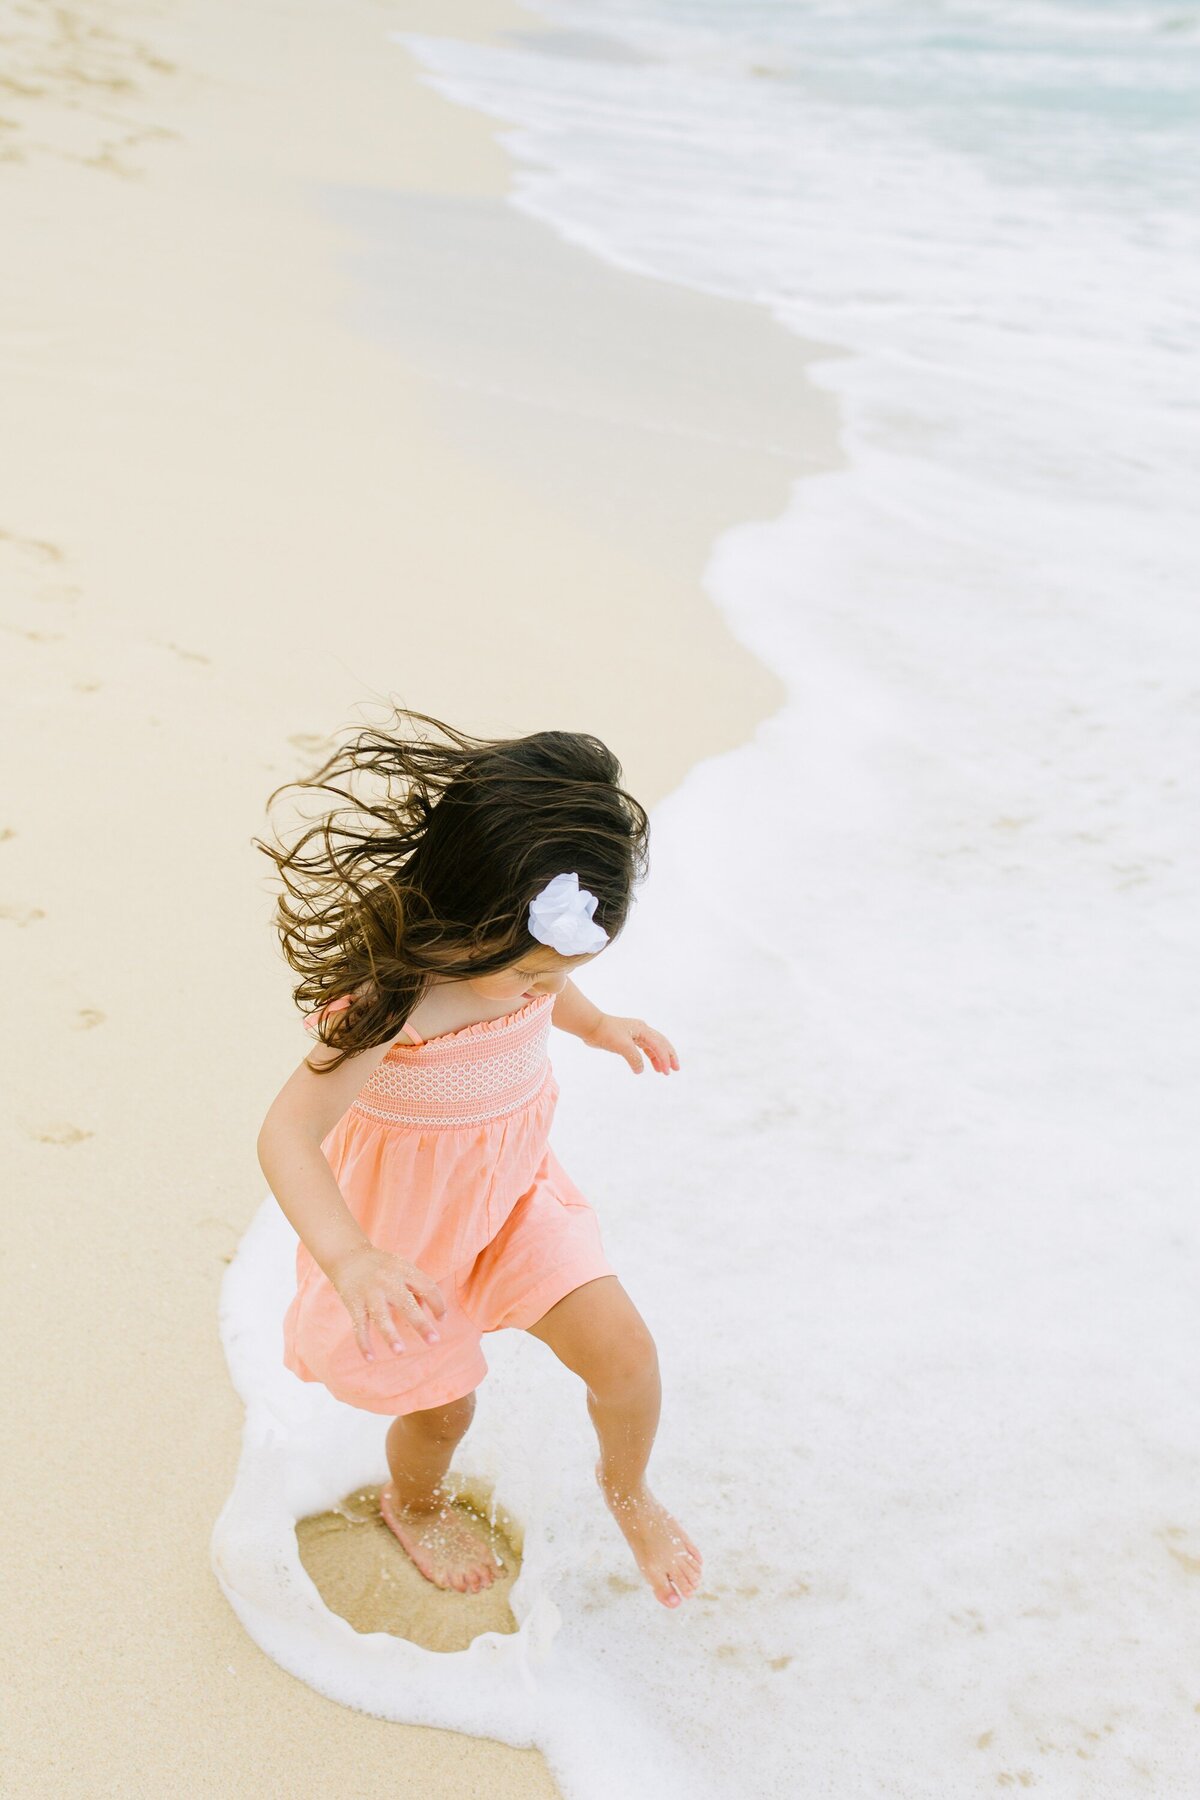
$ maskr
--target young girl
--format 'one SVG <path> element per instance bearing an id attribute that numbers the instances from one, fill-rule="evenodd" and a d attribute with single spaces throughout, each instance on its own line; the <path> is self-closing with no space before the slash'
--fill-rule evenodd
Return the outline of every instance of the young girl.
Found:
<path id="1" fill-rule="evenodd" d="M 663 1075 L 680 1066 L 670 1042 L 640 1019 L 605 1015 L 570 980 L 620 932 L 647 864 L 648 816 L 620 785 L 620 764 L 596 737 L 554 730 L 498 742 L 469 737 L 423 714 L 398 712 L 395 726 L 432 727 L 445 742 L 397 729 L 362 731 L 298 787 L 333 793 L 344 803 L 307 827 L 289 851 L 253 840 L 276 863 L 284 882 L 276 919 L 286 958 L 301 979 L 292 992 L 320 1039 L 271 1104 L 257 1141 L 262 1170 L 298 1236 L 296 1293 L 284 1316 L 284 1364 L 354 1406 L 391 1416 L 381 1514 L 419 1570 L 435 1585 L 476 1593 L 493 1581 L 493 1555 L 441 1486 L 487 1370 L 480 1336 L 510 1326 L 539 1336 L 583 1381 L 601 1452 L 595 1472 L 604 1497 L 658 1601 L 675 1608 L 699 1586 L 700 1552 L 646 1485 L 645 1473 L 659 1417 L 661 1390 L 654 1340 L 605 1256 L 595 1215 L 547 1143 L 559 1088 L 546 1054 L 551 1025 Z M 361 774 L 382 791 L 358 795 Z"/>

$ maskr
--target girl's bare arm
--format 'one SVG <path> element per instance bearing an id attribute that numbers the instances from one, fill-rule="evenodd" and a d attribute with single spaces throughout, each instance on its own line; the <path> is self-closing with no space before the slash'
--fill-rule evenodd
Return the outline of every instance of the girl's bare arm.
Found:
<path id="1" fill-rule="evenodd" d="M 554 1024 L 578 1037 L 592 1047 L 604 1049 L 623 1056 L 635 1072 L 641 1073 L 646 1057 L 658 1072 L 668 1074 L 679 1069 L 679 1060 L 674 1047 L 664 1035 L 639 1018 L 618 1017 L 604 1013 L 590 1001 L 568 980 L 556 998 L 552 1016 Z"/>
<path id="2" fill-rule="evenodd" d="M 604 1016 L 599 1008 L 592 1002 L 568 979 L 556 997 L 552 1013 L 552 1023 L 571 1034 L 586 1039 L 588 1033 L 595 1029 Z"/>
<path id="3" fill-rule="evenodd" d="M 278 1204 L 320 1267 L 332 1281 L 335 1267 L 350 1253 L 370 1244 L 346 1205 L 320 1144 L 342 1117 L 389 1048 L 385 1042 L 351 1056 L 331 1073 L 316 1075 L 306 1063 L 323 1066 L 334 1060 L 334 1050 L 316 1041 L 305 1059 L 290 1077 L 269 1107 L 257 1139 L 258 1160 Z"/>
<path id="4" fill-rule="evenodd" d="M 321 1145 L 390 1047 L 385 1043 L 357 1053 L 326 1075 L 314 1074 L 308 1062 L 323 1066 L 334 1060 L 335 1050 L 318 1042 L 272 1102 L 257 1139 L 258 1159 L 277 1202 L 345 1304 L 361 1354 L 372 1361 L 371 1330 L 398 1352 L 405 1349 L 397 1328 L 401 1320 L 430 1342 L 439 1340 L 434 1321 L 445 1313 L 446 1303 L 437 1284 L 411 1262 L 375 1247 L 349 1212 Z"/>

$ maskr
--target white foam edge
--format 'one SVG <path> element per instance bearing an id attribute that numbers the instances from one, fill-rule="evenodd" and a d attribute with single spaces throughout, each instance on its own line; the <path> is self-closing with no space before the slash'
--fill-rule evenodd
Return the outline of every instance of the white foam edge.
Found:
<path id="1" fill-rule="evenodd" d="M 545 1660 L 561 1619 L 549 1595 L 536 1591 L 537 1545 L 527 1555 L 509 1598 L 519 1629 L 514 1633 L 483 1632 L 462 1652 L 433 1652 L 386 1632 L 361 1633 L 328 1608 L 300 1559 L 295 1527 L 298 1518 L 335 1506 L 348 1491 L 381 1477 L 383 1416 L 345 1407 L 316 1384 L 304 1385 L 282 1365 L 280 1323 L 289 1295 L 296 1236 L 271 1194 L 265 1196 L 221 1282 L 220 1331 L 234 1385 L 246 1409 L 242 1445 L 233 1488 L 215 1523 L 210 1543 L 212 1567 L 224 1594 L 250 1637 L 281 1666 L 329 1698 L 384 1718 L 451 1727 L 525 1747 L 536 1741 L 534 1667 Z M 471 1694 L 470 1717 L 464 1719 L 463 1692 Z"/>
<path id="2" fill-rule="evenodd" d="M 563 1618 L 549 1591 L 555 1579 L 556 1555 L 528 1493 L 514 1488 L 529 1472 L 517 1461 L 497 1468 L 492 1506 L 519 1520 L 523 1532 L 522 1567 L 508 1597 L 518 1628 L 515 1633 L 481 1632 L 463 1652 L 434 1652 L 387 1632 L 362 1633 L 329 1609 L 301 1560 L 295 1528 L 298 1519 L 333 1508 L 354 1489 L 385 1478 L 384 1417 L 340 1403 L 318 1383 L 304 1384 L 282 1364 L 281 1319 L 294 1290 L 296 1234 L 269 1191 L 244 1234 L 220 1286 L 219 1330 L 234 1386 L 246 1410 L 234 1485 L 215 1522 L 210 1542 L 211 1566 L 224 1595 L 250 1638 L 278 1665 L 330 1700 L 394 1722 L 440 1727 L 541 1752 L 563 1791 L 584 1800 L 660 1800 L 665 1792 L 704 1798 L 704 1779 L 682 1747 L 673 1745 L 649 1710 L 558 1635 Z"/>

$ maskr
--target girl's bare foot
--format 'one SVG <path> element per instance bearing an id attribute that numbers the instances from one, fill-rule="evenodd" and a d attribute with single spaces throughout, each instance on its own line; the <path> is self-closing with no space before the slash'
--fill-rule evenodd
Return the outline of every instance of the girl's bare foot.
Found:
<path id="1" fill-rule="evenodd" d="M 498 1569 L 504 1567 L 448 1499 L 436 1497 L 427 1509 L 399 1506 L 390 1483 L 380 1491 L 380 1513 L 422 1575 L 439 1587 L 475 1594 L 490 1586 Z"/>
<path id="2" fill-rule="evenodd" d="M 669 1512 L 657 1501 L 643 1482 L 631 1491 L 621 1492 L 605 1482 L 600 1464 L 596 1464 L 596 1476 L 604 1497 L 631 1549 L 641 1572 L 662 1604 L 674 1608 L 696 1591 L 701 1581 L 702 1559 L 696 1546 Z"/>

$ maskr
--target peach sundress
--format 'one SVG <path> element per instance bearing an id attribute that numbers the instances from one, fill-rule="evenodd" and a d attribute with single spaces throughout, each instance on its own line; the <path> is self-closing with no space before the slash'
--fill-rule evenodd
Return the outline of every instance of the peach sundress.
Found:
<path id="1" fill-rule="evenodd" d="M 393 1043 L 321 1146 L 349 1209 L 374 1246 L 408 1259 L 436 1281 L 446 1302 L 439 1343 L 428 1345 L 407 1322 L 401 1325 L 399 1354 L 371 1328 L 372 1362 L 361 1355 L 345 1305 L 302 1241 L 296 1251 L 297 1289 L 283 1319 L 284 1364 L 304 1381 L 319 1381 L 337 1398 L 365 1410 L 398 1415 L 449 1403 L 472 1391 L 487 1372 L 480 1335 L 506 1327 L 527 1328 L 578 1285 L 614 1272 L 605 1255 L 595 1213 L 558 1162 L 547 1140 L 559 1090 L 547 1053 L 554 995 L 540 995 L 505 1017 L 484 1020 L 425 1041 L 406 1026 L 411 1043 Z M 321 1013 L 304 1020 L 311 1030 Z"/>

